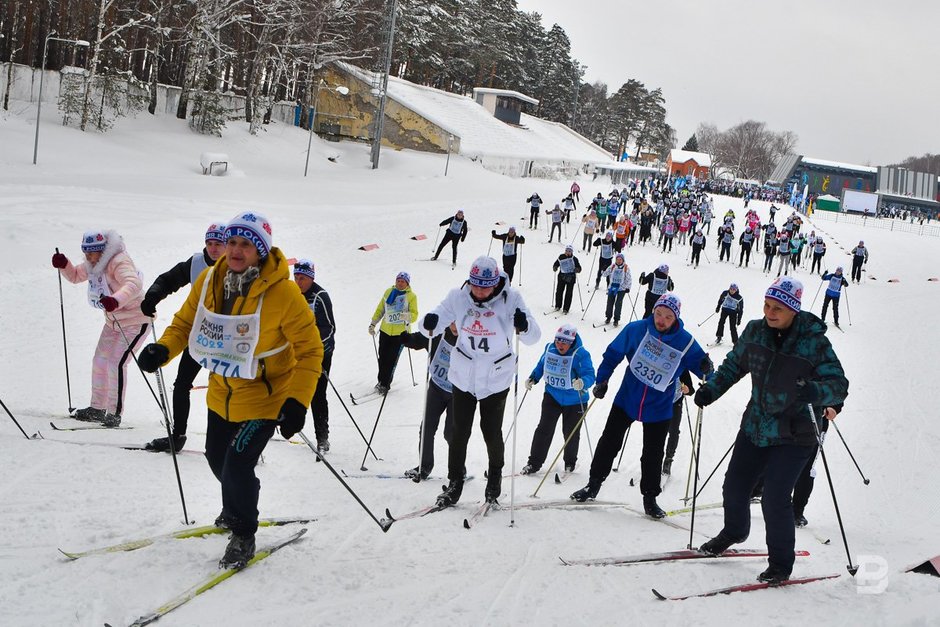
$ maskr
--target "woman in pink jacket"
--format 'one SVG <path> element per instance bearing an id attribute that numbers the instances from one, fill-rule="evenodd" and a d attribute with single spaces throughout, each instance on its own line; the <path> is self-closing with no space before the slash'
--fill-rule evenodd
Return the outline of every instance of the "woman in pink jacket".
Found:
<path id="1" fill-rule="evenodd" d="M 116 427 L 120 425 L 126 386 L 127 365 L 131 351 L 135 349 L 149 330 L 150 320 L 141 312 L 142 280 L 131 258 L 127 255 L 123 239 L 115 231 L 104 231 L 88 231 L 83 235 L 82 246 L 85 262 L 75 267 L 65 255 L 57 252 L 52 256 L 52 265 L 71 283 L 88 282 L 88 302 L 93 307 L 104 311 L 105 321 L 93 359 L 91 403 L 89 407 L 77 410 L 72 416 L 78 420 L 99 422 L 108 427 Z"/>

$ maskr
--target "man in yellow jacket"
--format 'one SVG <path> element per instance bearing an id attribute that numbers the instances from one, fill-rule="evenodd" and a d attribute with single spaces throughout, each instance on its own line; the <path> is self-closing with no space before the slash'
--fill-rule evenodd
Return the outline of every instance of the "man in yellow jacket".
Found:
<path id="1" fill-rule="evenodd" d="M 210 371 L 207 399 L 208 417 L 205 454 L 213 473 L 221 483 L 223 508 L 215 524 L 230 529 L 233 533 L 219 568 L 241 568 L 254 556 L 260 484 L 253 469 L 278 424 L 283 436 L 288 439 L 303 428 L 306 412 L 320 374 L 324 348 L 311 310 L 293 280 L 284 253 L 271 246 L 271 225 L 261 214 L 248 212 L 236 216 L 225 229 L 225 255 L 201 274 L 193 284 L 189 296 L 159 341 L 144 348 L 138 360 L 141 368 L 151 373 L 187 348 L 197 363 Z"/>
<path id="2" fill-rule="evenodd" d="M 410 289 L 410 274 L 404 271 L 397 274 L 395 285 L 385 291 L 374 312 L 368 329 L 369 335 L 374 335 L 376 326 L 381 321 L 378 350 L 378 375 L 375 390 L 380 394 L 385 394 L 390 387 L 403 345 L 404 334 L 410 332 L 410 323 L 418 319 L 418 305 L 416 296 Z"/>

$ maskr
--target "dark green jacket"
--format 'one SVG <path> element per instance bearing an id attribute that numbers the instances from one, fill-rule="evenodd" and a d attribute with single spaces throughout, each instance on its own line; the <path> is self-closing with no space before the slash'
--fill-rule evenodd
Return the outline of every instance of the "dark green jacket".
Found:
<path id="1" fill-rule="evenodd" d="M 807 382 L 817 414 L 819 409 L 843 403 L 848 393 L 848 383 L 841 364 L 825 334 L 826 324 L 814 314 L 805 311 L 798 314 L 788 332 L 781 334 L 768 326 L 763 318 L 749 322 L 736 345 L 707 383 L 717 399 L 746 374 L 751 374 L 752 389 L 751 396 L 742 418 L 741 428 L 753 444 L 762 447 L 785 444 L 812 445 L 817 441 L 806 403 L 796 399 L 797 381 L 800 377 Z"/>

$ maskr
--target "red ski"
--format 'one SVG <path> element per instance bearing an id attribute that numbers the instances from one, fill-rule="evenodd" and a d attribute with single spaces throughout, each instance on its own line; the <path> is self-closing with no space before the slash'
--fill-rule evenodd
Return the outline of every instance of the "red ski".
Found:
<path id="1" fill-rule="evenodd" d="M 796 585 L 838 578 L 842 574 L 828 574 L 830 575 L 815 576 L 792 579 L 777 583 L 771 583 L 757 582 L 727 587 L 704 592 L 681 596 L 667 596 L 662 594 L 655 589 L 652 589 L 653 594 L 660 600 L 669 600 L 676 601 L 694 598 L 716 596 L 720 594 L 727 594 Z"/>

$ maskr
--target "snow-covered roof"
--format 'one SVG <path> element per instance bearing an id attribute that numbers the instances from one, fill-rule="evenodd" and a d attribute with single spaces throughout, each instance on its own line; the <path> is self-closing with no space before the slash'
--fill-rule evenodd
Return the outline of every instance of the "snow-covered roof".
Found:
<path id="1" fill-rule="evenodd" d="M 857 171 L 877 174 L 877 168 L 873 167 L 819 159 L 806 157 L 804 155 L 802 162 L 809 165 L 814 165 L 824 167 L 837 168 L 847 170 Z"/>
<path id="2" fill-rule="evenodd" d="M 637 171 L 658 172 L 662 169 L 654 167 L 640 165 L 633 162 L 624 161 L 622 162 L 605 163 L 598 166 L 598 167 L 611 171 Z"/>
<path id="3" fill-rule="evenodd" d="M 711 158 L 709 154 L 701 152 L 683 150 L 679 149 L 672 149 L 670 152 L 670 158 L 673 163 L 684 163 L 690 160 L 695 160 L 699 166 L 707 167 L 711 167 Z"/>
<path id="4" fill-rule="evenodd" d="M 473 88 L 474 99 L 477 94 L 492 94 L 514 98 L 535 106 L 539 104 L 538 100 L 523 94 L 517 91 L 511 90 L 491 88 Z"/>
<path id="5" fill-rule="evenodd" d="M 836 201 L 836 202 L 840 201 L 840 198 L 834 196 L 829 194 L 825 194 L 827 195 L 818 196 L 816 200 Z"/>
<path id="6" fill-rule="evenodd" d="M 388 97 L 414 111 L 446 131 L 460 138 L 460 154 L 471 157 L 499 157 L 548 161 L 571 161 L 585 163 L 613 162 L 613 155 L 564 125 L 547 121 L 522 113 L 519 127 L 501 122 L 469 97 L 415 84 L 395 77 L 389 77 Z M 336 63 L 341 69 L 368 83 L 372 84 L 372 73 L 345 63 Z"/>

